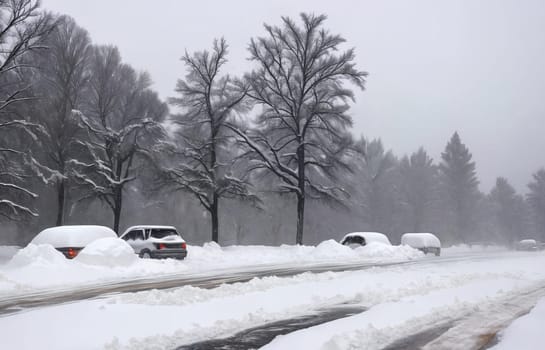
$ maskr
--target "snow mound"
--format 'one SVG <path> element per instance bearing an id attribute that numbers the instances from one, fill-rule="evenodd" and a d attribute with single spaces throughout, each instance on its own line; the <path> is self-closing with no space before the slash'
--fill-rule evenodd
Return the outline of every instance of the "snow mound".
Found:
<path id="1" fill-rule="evenodd" d="M 57 250 L 52 245 L 46 244 L 30 244 L 27 246 L 19 250 L 8 263 L 8 267 L 14 268 L 19 268 L 31 265 L 40 266 L 61 266 L 67 263 L 67 260 L 63 254 Z"/>
<path id="2" fill-rule="evenodd" d="M 414 259 L 423 257 L 425 255 L 420 251 L 418 250 L 406 245 L 398 246 L 392 246 L 377 242 L 372 242 L 364 246 L 356 248 L 355 250 L 360 256 L 368 258 L 384 258 L 407 259 Z"/>
<path id="3" fill-rule="evenodd" d="M 119 238 L 108 237 L 95 240 L 82 249 L 75 259 L 77 261 L 85 264 L 92 265 L 115 267 L 118 266 L 128 266 L 136 262 L 138 259 L 132 247 L 123 240 Z"/>
<path id="4" fill-rule="evenodd" d="M 0 246 L 0 262 L 9 260 L 20 250 L 20 246 Z"/>
<path id="5" fill-rule="evenodd" d="M 354 250 L 347 246 L 343 245 L 332 239 L 322 242 L 312 250 L 312 254 L 315 258 L 324 259 L 349 258 L 355 258 L 356 256 Z"/>

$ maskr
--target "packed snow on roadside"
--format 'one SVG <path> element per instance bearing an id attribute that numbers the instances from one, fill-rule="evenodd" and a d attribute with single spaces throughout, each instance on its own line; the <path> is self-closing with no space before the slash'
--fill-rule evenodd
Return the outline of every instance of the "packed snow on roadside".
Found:
<path id="1" fill-rule="evenodd" d="M 498 335 L 500 340 L 498 344 L 490 348 L 490 350 L 511 350 L 515 349 L 534 350 L 543 350 L 545 342 L 543 336 L 545 321 L 545 298 L 542 298 L 537 304 L 529 313 L 517 319 L 509 326 Z"/>
<path id="2" fill-rule="evenodd" d="M 329 272 L 317 274 L 307 273 L 291 277 L 276 277 L 256 278 L 247 283 L 225 284 L 213 289 L 203 289 L 189 286 L 163 291 L 155 290 L 114 296 L 29 310 L 0 318 L 0 336 L 6 348 L 29 349 L 42 348 L 71 349 L 75 343 L 81 349 L 135 350 L 142 349 L 169 349 L 212 338 L 228 337 L 242 330 L 281 320 L 290 319 L 340 305 L 358 305 L 368 309 L 364 312 L 278 337 L 263 349 L 314 349 L 319 350 L 380 349 L 420 331 L 473 314 L 485 304 L 496 305 L 501 310 L 501 300 L 516 300 L 517 296 L 545 283 L 545 254 L 505 254 L 489 259 L 465 260 L 461 259 L 445 260 L 439 264 L 433 259 L 423 259 L 414 264 L 337 273 Z M 73 315 L 82 315 L 75 324 Z M 143 318 L 159 322 L 142 322 Z"/>
<path id="3" fill-rule="evenodd" d="M 452 255 L 474 253 L 487 253 L 508 251 L 509 249 L 507 247 L 498 245 L 492 245 L 474 244 L 470 245 L 466 244 L 460 244 L 442 248 L 442 255 Z"/>
<path id="4" fill-rule="evenodd" d="M 265 246 L 235 246 L 221 247 L 215 243 L 207 243 L 202 246 L 188 246 L 188 257 L 182 261 L 170 259 L 163 260 L 145 259 L 138 259 L 127 243 L 117 238 L 104 238 L 91 243 L 72 260 L 67 259 L 50 245 L 42 244 L 30 244 L 16 253 L 11 260 L 0 266 L 0 297 L 25 292 L 32 292 L 38 289 L 50 289 L 81 286 L 145 277 L 156 277 L 192 273 L 218 273 L 231 269 L 255 268 L 271 265 L 303 266 L 328 263 L 380 262 L 401 261 L 416 259 L 423 257 L 422 253 L 412 248 L 400 246 L 388 246 L 376 243 L 354 249 L 344 246 L 333 240 L 327 240 L 316 246 L 305 246 L 283 245 L 279 247 Z"/>
<path id="5" fill-rule="evenodd" d="M 74 260 L 85 264 L 101 266 L 114 268 L 118 266 L 128 266 L 135 263 L 138 258 L 135 254 L 133 248 L 125 241 L 119 238 L 102 238 L 94 241 L 81 250 Z"/>

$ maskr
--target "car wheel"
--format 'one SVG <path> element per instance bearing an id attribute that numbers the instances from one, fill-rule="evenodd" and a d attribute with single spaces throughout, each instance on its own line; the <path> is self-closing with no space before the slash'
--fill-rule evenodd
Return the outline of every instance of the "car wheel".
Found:
<path id="1" fill-rule="evenodd" d="M 145 250 L 145 251 L 140 252 L 139 257 L 143 259 L 151 259 L 151 255 L 149 251 Z"/>

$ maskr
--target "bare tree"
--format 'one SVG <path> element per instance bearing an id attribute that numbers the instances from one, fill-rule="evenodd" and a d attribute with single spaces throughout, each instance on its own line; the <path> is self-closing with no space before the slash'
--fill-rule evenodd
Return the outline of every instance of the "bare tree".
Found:
<path id="1" fill-rule="evenodd" d="M 234 112 L 241 107 L 246 92 L 239 82 L 226 75 L 220 77 L 220 70 L 226 61 L 227 47 L 225 39 L 215 41 L 211 52 L 207 51 L 197 52 L 191 55 L 187 53 L 181 58 L 187 68 L 187 74 L 184 80 L 178 80 L 176 91 L 180 96 L 169 100 L 172 104 L 182 108 L 182 113 L 172 116 L 172 120 L 177 126 L 176 137 L 177 147 L 171 150 L 179 160 L 171 160 L 168 166 L 162 167 L 162 172 L 170 186 L 190 193 L 196 197 L 201 205 L 209 212 L 211 220 L 211 237 L 214 242 L 219 242 L 219 207 L 221 198 L 235 198 L 256 200 L 256 198 L 249 190 L 250 186 L 246 179 L 238 177 L 233 166 L 233 159 L 236 154 L 232 151 L 233 143 L 229 141 L 231 132 L 226 127 L 226 123 L 234 117 Z M 176 162 L 176 166 L 170 166 L 171 162 Z"/>
<path id="2" fill-rule="evenodd" d="M 250 88 L 248 94 L 251 100 L 262 109 L 255 121 L 255 128 L 248 130 L 233 127 L 240 142 L 245 144 L 254 160 L 250 169 L 269 172 L 279 180 L 278 191 L 296 194 L 297 202 L 297 224 L 296 243 L 302 245 L 305 203 L 306 196 L 327 200 L 340 200 L 344 189 L 334 181 L 336 171 L 348 168 L 342 155 L 351 143 L 351 136 L 347 130 L 353 123 L 347 113 L 349 100 L 354 98 L 353 92 L 342 85 L 346 82 L 350 82 L 363 89 L 366 73 L 355 69 L 353 49 L 338 53 L 339 46 L 346 41 L 340 36 L 331 34 L 322 27 L 326 17 L 307 14 L 301 14 L 302 25 L 297 25 L 291 18 L 283 17 L 281 27 L 265 25 L 267 36 L 251 40 L 249 49 L 251 60 L 257 63 L 257 69 L 246 76 Z"/>
<path id="3" fill-rule="evenodd" d="M 37 134 L 43 131 L 40 127 L 29 120 L 26 108 L 23 108 L 24 102 L 33 99 L 30 89 L 30 84 L 25 78 L 25 73 L 33 67 L 25 63 L 26 56 L 33 51 L 43 48 L 40 40 L 51 28 L 51 20 L 49 16 L 39 11 L 39 2 L 30 0 L 0 0 L 0 215 L 12 219 L 17 219 L 27 215 L 38 216 L 35 212 L 24 204 L 37 196 L 27 185 L 29 177 L 29 170 L 40 171 L 40 166 L 29 152 L 29 148 L 24 149 L 25 145 L 37 140 Z"/>
<path id="4" fill-rule="evenodd" d="M 39 97 L 35 112 L 39 117 L 39 121 L 45 128 L 47 132 L 42 142 L 43 146 L 42 152 L 46 154 L 45 162 L 55 172 L 54 181 L 57 194 L 57 206 L 56 225 L 62 225 L 65 219 L 67 190 L 71 160 L 78 157 L 78 150 L 74 142 L 81 129 L 72 111 L 82 109 L 89 78 L 89 64 L 91 43 L 87 32 L 81 28 L 69 17 L 63 16 L 56 20 L 55 28 L 45 37 L 44 42 L 49 50 L 33 55 L 32 63 L 40 67 L 33 78 L 37 81 L 33 90 Z"/>
<path id="5" fill-rule="evenodd" d="M 82 113 L 77 113 L 82 125 L 88 132 L 88 138 L 78 142 L 88 151 L 86 160 L 71 159 L 74 168 L 75 180 L 87 189 L 79 201 L 97 198 L 106 204 L 113 212 L 113 228 L 118 233 L 123 205 L 123 193 L 128 184 L 137 179 L 143 158 L 137 157 L 147 151 L 163 134 L 163 129 L 160 124 L 168 112 L 166 104 L 160 101 L 156 93 L 150 89 L 150 79 L 146 73 L 137 73 L 129 66 L 122 63 L 117 48 L 107 46 L 96 48 L 92 59 L 91 68 L 92 73 L 90 99 Z"/>

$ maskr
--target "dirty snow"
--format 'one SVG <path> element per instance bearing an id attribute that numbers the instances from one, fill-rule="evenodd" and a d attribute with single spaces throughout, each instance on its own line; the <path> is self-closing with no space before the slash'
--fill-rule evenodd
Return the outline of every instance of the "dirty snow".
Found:
<path id="1" fill-rule="evenodd" d="M 512 324 L 499 334 L 500 342 L 489 350 L 511 350 L 515 349 L 534 350 L 543 350 L 545 340 L 544 340 L 545 310 L 545 298 L 542 298 L 537 304 L 529 313 L 514 321 Z"/>

